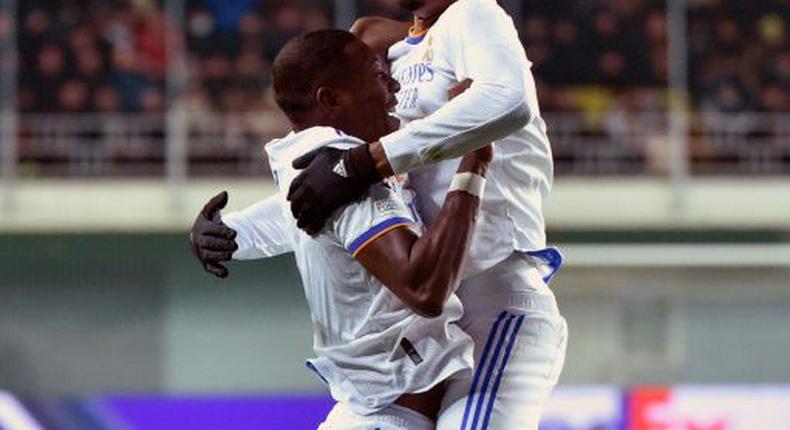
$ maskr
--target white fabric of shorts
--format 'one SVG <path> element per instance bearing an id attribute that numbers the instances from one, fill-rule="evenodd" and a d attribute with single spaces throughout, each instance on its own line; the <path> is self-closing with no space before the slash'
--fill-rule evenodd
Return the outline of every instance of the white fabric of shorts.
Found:
<path id="1" fill-rule="evenodd" d="M 559 313 L 553 294 L 545 284 L 538 269 L 516 258 L 508 261 L 463 286 L 458 293 L 465 307 L 465 316 L 458 324 L 475 340 L 475 370 L 472 376 L 449 379 L 436 430 L 537 430 L 544 403 L 557 383 L 564 363 L 567 341 L 567 323 Z"/>
<path id="2" fill-rule="evenodd" d="M 369 415 L 360 415 L 355 413 L 347 406 L 341 403 L 337 403 L 330 412 L 324 422 L 319 426 L 318 430 L 434 430 L 436 425 L 432 420 L 413 410 L 394 404 L 376 413 Z"/>

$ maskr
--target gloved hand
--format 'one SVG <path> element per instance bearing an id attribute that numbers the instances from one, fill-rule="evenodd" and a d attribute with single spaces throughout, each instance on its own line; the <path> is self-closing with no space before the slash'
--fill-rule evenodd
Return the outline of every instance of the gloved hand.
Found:
<path id="1" fill-rule="evenodd" d="M 294 168 L 303 170 L 291 184 L 287 198 L 291 203 L 291 210 L 299 228 L 314 236 L 320 232 L 327 220 L 335 210 L 363 196 L 371 185 L 381 180 L 366 144 L 348 150 L 344 150 L 328 147 L 319 148 L 296 159 L 293 163 Z"/>
<path id="2" fill-rule="evenodd" d="M 236 231 L 228 227 L 221 221 L 220 212 L 226 205 L 228 201 L 228 192 L 223 191 L 212 198 L 203 208 L 193 224 L 189 235 L 189 239 L 194 253 L 206 271 L 220 278 L 226 278 L 230 272 L 220 262 L 231 260 L 233 253 L 239 248 L 235 241 Z"/>

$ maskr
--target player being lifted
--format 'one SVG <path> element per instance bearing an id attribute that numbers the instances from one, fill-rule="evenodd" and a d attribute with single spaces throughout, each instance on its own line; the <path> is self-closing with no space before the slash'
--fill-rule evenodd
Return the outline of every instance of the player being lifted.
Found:
<path id="1" fill-rule="evenodd" d="M 435 429 L 434 421 L 443 395 L 443 381 L 465 372 L 471 374 L 473 342 L 455 323 L 463 314 L 459 299 L 452 293 L 458 284 L 485 183 L 483 176 L 491 159 L 490 145 L 465 156 L 457 170 L 456 179 L 433 226 L 420 237 L 421 227 L 397 181 L 389 179 L 371 186 L 356 201 L 337 210 L 322 229 L 312 237 L 294 227 L 290 236 L 309 305 L 314 329 L 314 348 L 318 357 L 308 361 L 308 366 L 326 382 L 337 403 L 320 429 L 365 429 L 398 430 Z M 266 145 L 284 213 L 288 213 L 286 193 L 299 171 L 291 166 L 297 158 L 318 148 L 351 149 L 396 130 L 400 122 L 389 114 L 397 102 L 395 96 L 398 87 L 369 48 L 350 33 L 338 30 L 323 30 L 298 37 L 286 44 L 273 64 L 273 83 L 277 102 L 291 122 L 293 132 Z M 207 216 L 228 197 L 224 192 L 205 208 Z"/>
<path id="2" fill-rule="evenodd" d="M 346 150 L 323 148 L 296 164 L 305 171 L 292 183 L 289 195 L 293 213 L 303 228 L 315 233 L 338 207 L 361 196 L 370 185 L 394 174 L 409 173 L 409 184 L 417 193 L 419 210 L 427 226 L 435 224 L 458 162 L 455 158 L 495 140 L 496 154 L 492 164 L 459 294 L 465 313 L 459 324 L 475 341 L 475 374 L 469 378 L 455 378 L 449 382 L 437 428 L 442 429 L 537 429 L 542 404 L 556 382 L 563 364 L 568 332 L 547 283 L 562 263 L 560 253 L 546 245 L 542 204 L 551 189 L 553 170 L 545 123 L 541 119 L 530 65 L 511 19 L 493 0 L 402 0 L 400 4 L 412 12 L 415 18 L 405 38 L 394 37 L 403 26 L 384 19 L 368 19 L 355 26 L 362 40 L 376 46 L 387 46 L 388 41 L 401 39 L 387 50 L 394 78 L 401 84 L 396 112 L 405 127 L 366 145 Z M 263 258 L 292 250 L 285 223 L 279 210 L 273 210 L 273 202 L 263 202 L 222 219 L 238 233 L 236 259 Z M 201 248 L 203 265 L 219 276 L 227 273 L 219 263 L 231 255 L 211 248 Z M 448 89 L 467 79 L 473 80 L 470 89 L 448 102 Z M 335 173 L 341 166 L 345 175 Z"/>

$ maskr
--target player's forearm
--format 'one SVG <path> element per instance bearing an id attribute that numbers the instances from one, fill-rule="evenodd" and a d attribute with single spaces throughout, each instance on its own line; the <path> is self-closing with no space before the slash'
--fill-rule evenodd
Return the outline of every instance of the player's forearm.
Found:
<path id="1" fill-rule="evenodd" d="M 462 156 L 491 142 L 505 137 L 524 127 L 531 119 L 534 114 L 530 110 L 523 87 L 516 87 L 495 82 L 475 80 L 470 89 L 450 102 L 426 119 L 414 121 L 402 129 L 382 138 L 370 146 L 370 152 L 380 174 L 385 177 L 393 174 L 403 174 L 425 165 Z"/>
<path id="2" fill-rule="evenodd" d="M 453 191 L 448 194 L 436 222 L 432 226 L 422 237 L 415 241 L 409 254 L 409 272 L 413 276 L 409 283 L 413 286 L 415 295 L 424 307 L 425 313 L 429 316 L 437 316 L 442 313 L 444 304 L 459 284 L 462 270 L 473 234 L 481 198 L 465 191 Z M 465 157 L 457 173 L 473 173 L 484 177 L 488 163 L 477 160 L 471 157 Z"/>
<path id="3" fill-rule="evenodd" d="M 444 304 L 460 282 L 460 274 L 473 233 L 479 204 L 479 198 L 463 192 L 452 192 L 447 197 L 442 212 L 436 222 L 429 231 L 414 244 L 410 254 L 410 264 L 415 296 L 424 306 L 427 316 L 437 316 L 442 313 Z"/>
<path id="4" fill-rule="evenodd" d="M 459 283 L 462 270 L 475 225 L 478 209 L 485 184 L 483 177 L 492 157 L 492 148 L 487 147 L 466 156 L 461 162 L 458 172 L 464 174 L 455 178 L 437 220 L 421 238 L 410 229 L 397 227 L 380 236 L 355 254 L 360 263 L 415 312 L 426 317 L 440 316 L 446 302 Z"/>
<path id="5" fill-rule="evenodd" d="M 266 258 L 292 252 L 293 248 L 289 233 L 292 226 L 283 211 L 279 202 L 274 196 L 255 204 L 241 211 L 222 215 L 223 222 L 237 232 L 236 241 L 238 248 L 233 255 L 233 260 L 250 260 Z"/>

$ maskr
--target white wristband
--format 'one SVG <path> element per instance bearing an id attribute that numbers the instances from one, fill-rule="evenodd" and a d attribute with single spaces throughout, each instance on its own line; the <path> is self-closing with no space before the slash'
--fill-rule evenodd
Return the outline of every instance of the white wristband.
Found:
<path id="1" fill-rule="evenodd" d="M 482 199 L 486 183 L 486 181 L 484 177 L 474 173 L 468 172 L 455 174 L 450 186 L 448 193 L 455 191 L 463 191 Z"/>

